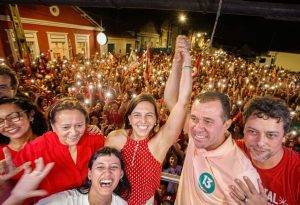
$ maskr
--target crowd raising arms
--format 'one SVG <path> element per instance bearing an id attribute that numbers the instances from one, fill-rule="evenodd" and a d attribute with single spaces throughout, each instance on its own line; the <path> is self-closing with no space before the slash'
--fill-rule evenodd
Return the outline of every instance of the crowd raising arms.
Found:
<path id="1" fill-rule="evenodd" d="M 191 60 L 189 54 L 189 45 L 187 42 L 185 37 L 180 36 L 177 41 L 176 58 L 182 58 L 183 73 L 180 85 L 181 90 L 179 96 L 180 96 L 174 110 L 166 124 L 159 132 L 154 132 L 154 124 L 158 124 L 158 114 L 154 99 L 148 95 L 142 95 L 141 94 L 141 99 L 145 99 L 142 96 L 146 97 L 145 101 L 143 100 L 138 105 L 130 106 L 136 115 L 127 112 L 128 122 L 133 128 L 133 139 L 143 140 L 151 137 L 151 142 L 148 149 L 153 153 L 153 158 L 160 164 L 163 160 L 169 147 L 174 143 L 182 128 L 186 110 L 186 104 L 188 103 L 191 90 L 191 72 L 190 68 Z M 43 149 L 44 154 L 40 153 L 42 148 L 38 145 L 43 145 L 46 143 L 51 143 L 53 140 L 67 146 L 68 148 L 67 155 L 70 155 L 67 158 L 77 164 L 78 162 L 77 145 L 84 133 L 87 116 L 85 111 L 79 106 L 61 106 L 64 101 L 68 101 L 68 99 L 63 99 L 50 108 L 50 112 L 48 116 L 51 126 L 54 132 L 49 132 L 43 135 L 42 140 L 35 140 L 24 147 L 24 150 L 18 150 L 17 156 L 14 160 L 16 165 L 20 165 L 27 160 L 33 162 L 36 158 L 41 157 L 45 158 L 47 163 L 54 161 L 56 164 L 47 165 L 47 174 L 42 176 L 46 176 L 53 167 L 52 177 L 47 176 L 46 178 L 52 178 L 51 183 L 55 183 L 55 178 L 53 174 L 61 173 L 56 170 L 60 164 L 53 160 L 47 151 Z M 6 147 L 3 152 L 6 153 L 11 169 L 7 176 L 2 174 L 1 176 L 2 182 L 16 173 L 22 166 L 17 169 L 12 165 L 10 154 Z M 64 187 L 51 186 L 56 188 L 51 191 L 51 187 L 43 186 L 43 182 L 39 187 L 45 189 L 45 193 L 50 194 L 58 191 L 67 189 L 68 185 Z M 36 169 L 42 170 L 44 166 L 43 163 L 38 160 Z M 24 176 L 32 176 L 32 172 L 27 168 Z M 145 106 L 146 112 L 139 113 L 138 107 L 142 107 Z M 140 114 L 142 115 L 142 125 L 137 123 Z M 158 149 L 156 148 L 162 145 L 163 149 Z M 148 123 L 148 119 L 152 118 L 153 120 Z M 95 147 L 102 144 L 100 143 L 96 143 Z M 23 115 L 18 117 L 23 120 Z M 153 189 L 151 194 L 154 194 L 155 189 Z M 73 120 L 70 118 L 72 115 L 75 119 Z M 103 140 L 100 136 L 99 140 L 103 142 Z M 161 170 L 161 166 L 159 166 L 159 174 Z M 132 132 L 123 130 L 127 133 L 125 134 Z M 158 140 L 158 138 L 162 138 L 164 140 Z M 68 180 L 70 184 L 73 180 Z M 34 196 L 39 196 L 42 194 L 38 194 Z M 80 120 L 80 125 L 77 125 Z M 70 132 L 66 130 L 71 130 Z"/>
<path id="2" fill-rule="evenodd" d="M 0 172 L 0 185 L 24 167 L 25 172 L 12 192 L 11 196 L 4 204 L 17 204 L 27 198 L 41 196 L 75 187 L 82 183 L 84 175 L 88 177 L 90 187 L 86 185 L 88 204 L 99 204 L 99 200 L 105 204 L 112 202 L 115 198 L 113 191 L 121 193 L 117 191 L 119 179 L 125 179 L 124 170 L 128 172 L 128 177 L 133 186 L 129 200 L 129 204 L 150 203 L 160 178 L 161 164 L 169 148 L 176 140 L 184 124 L 187 106 L 191 90 L 191 60 L 188 52 L 189 46 L 185 36 L 178 36 L 176 44 L 176 48 L 172 66 L 172 71 L 168 79 L 165 91 L 165 101 L 171 112 L 166 124 L 159 130 L 158 114 L 154 98 L 146 94 L 142 94 L 131 101 L 126 112 L 125 129 L 115 131 L 109 134 L 106 144 L 115 147 L 120 150 L 124 158 L 125 167 L 120 156 L 113 151 L 107 151 L 109 159 L 105 159 L 106 155 L 97 155 L 98 151 L 91 159 L 88 170 L 83 169 L 83 175 L 77 179 L 67 179 L 71 182 L 76 180 L 76 185 L 65 186 L 60 190 L 48 190 L 49 187 L 42 185 L 38 186 L 44 177 L 49 177 L 55 185 L 55 175 L 61 172 L 75 172 L 66 169 L 59 171 L 62 162 L 57 158 L 58 162 L 48 156 L 40 154 L 35 145 L 41 145 L 47 143 L 37 139 L 25 146 L 27 142 L 40 135 L 35 133 L 32 120 L 36 110 L 29 108 L 24 108 L 15 103 L 4 103 L 4 111 L 12 111 L 13 117 L 7 112 L 1 118 L 6 128 L 22 123 L 23 135 L 17 137 L 10 135 L 12 131 L 6 130 L 0 133 L 8 138 L 6 147 L 2 147 L 6 160 L 1 161 Z M 80 119 L 82 114 L 86 119 L 86 113 L 79 109 L 70 108 L 58 110 L 50 123 L 55 134 L 45 134 L 48 140 L 52 140 L 51 135 L 57 135 L 59 143 L 65 145 L 67 149 L 61 149 L 66 162 L 71 162 L 80 167 L 83 162 L 81 156 L 82 140 L 85 135 L 85 125 L 78 124 L 71 120 L 69 124 L 64 123 L 69 120 L 66 116 L 78 116 L 74 119 Z M 250 123 L 262 121 L 262 122 L 274 120 L 272 115 L 268 120 L 257 115 L 257 119 L 247 118 L 245 131 L 246 150 L 261 175 L 265 165 L 269 165 L 269 161 L 273 163 L 270 167 L 274 166 L 286 158 L 286 150 L 277 150 L 281 142 L 270 148 L 275 150 L 268 156 L 262 156 L 268 152 L 258 153 L 254 146 L 256 142 L 250 133 L 254 132 L 248 129 Z M 232 199 L 238 204 L 265 204 L 266 196 L 260 182 L 258 190 L 249 179 L 244 177 L 245 184 L 240 180 L 235 181 L 238 187 L 230 186 Z M 53 195 L 39 203 L 48 202 L 57 203 L 61 196 L 71 193 L 75 193 L 76 197 L 81 196 L 77 190 L 73 189 Z M 287 199 L 292 205 L 299 197 L 299 190 L 296 194 Z M 29 166 L 27 160 L 37 164 L 32 172 Z M 14 168 L 9 150 L 13 155 L 18 168 Z M 271 186 L 266 188 L 271 192 L 280 193 Z M 103 188 L 109 185 L 109 192 L 103 192 Z M 43 159 L 38 157 L 45 157 L 48 164 L 44 165 Z M 271 160 L 275 152 L 279 158 Z M 291 184 L 295 184 L 299 182 L 296 177 Z M 266 179 L 262 178 L 264 185 L 266 185 Z M 300 172 L 293 172 L 298 177 Z M 6 104 L 12 107 L 5 109 Z M 46 190 L 34 191 L 38 188 Z M 90 146 L 96 147 L 97 142 Z M 104 140 L 100 135 L 102 145 Z M 28 154 L 34 149 L 34 154 Z M 269 139 L 267 145 L 272 144 Z M 257 147 L 262 146 L 259 141 Z M 281 123 L 281 119 L 275 123 Z M 297 190 L 296 187 L 290 190 Z M 0 111 L 2 105 L 0 102 Z M 53 106 L 51 111 L 55 110 Z M 280 133 L 281 138 L 284 135 Z M 124 191 L 128 193 L 129 189 Z"/>

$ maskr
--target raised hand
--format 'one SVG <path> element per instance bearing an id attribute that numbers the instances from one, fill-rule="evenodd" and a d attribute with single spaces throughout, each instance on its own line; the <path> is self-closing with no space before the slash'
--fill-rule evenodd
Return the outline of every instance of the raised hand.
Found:
<path id="1" fill-rule="evenodd" d="M 45 166 L 42 158 L 39 158 L 35 160 L 35 168 L 32 172 L 30 166 L 25 167 L 24 169 L 24 173 L 14 188 L 11 193 L 11 196 L 5 201 L 3 205 L 7 205 L 18 204 L 22 203 L 25 199 L 33 197 L 38 197 L 46 195 L 48 193 L 44 190 L 36 190 L 36 189 L 40 183 L 47 175 L 50 172 L 54 165 L 54 162 L 50 163 L 49 163 Z"/>
<path id="2" fill-rule="evenodd" d="M 175 49 L 175 53 L 174 54 L 172 66 L 177 67 L 182 67 L 183 60 L 180 53 L 182 45 L 183 45 L 182 38 L 183 38 L 182 36 L 178 36 L 176 39 Z"/>
<path id="3" fill-rule="evenodd" d="M 180 82 L 179 92 L 178 101 L 185 102 L 186 105 L 189 101 L 192 89 L 192 77 L 191 72 L 192 74 L 191 58 L 189 48 L 190 50 L 190 44 L 187 37 L 185 36 L 179 36 L 178 39 L 178 44 L 180 44 L 179 51 L 180 49 L 180 55 L 182 59 L 182 70 Z"/>
<path id="4" fill-rule="evenodd" d="M 176 40 L 175 51 L 171 71 L 167 81 L 164 93 L 164 98 L 167 106 L 170 111 L 171 111 L 177 102 L 178 100 L 180 88 L 180 81 L 182 73 L 182 68 L 186 68 L 191 69 L 191 58 L 189 53 L 190 45 L 190 44 L 187 37 L 182 35 L 179 35 Z M 184 71 L 185 75 L 186 73 L 188 76 L 190 71 Z M 180 89 L 186 89 L 183 85 Z M 183 81 L 190 81 L 190 79 L 189 79 Z M 188 84 L 185 82 L 183 82 L 183 84 Z M 189 87 L 186 88 L 189 89 Z"/>
<path id="5" fill-rule="evenodd" d="M 188 58 L 187 60 L 186 58 L 191 55 L 189 55 L 190 44 L 187 37 L 182 35 L 179 35 L 176 40 L 175 51 L 174 57 L 173 60 L 173 64 L 175 64 L 180 67 L 187 65 L 188 62 Z M 189 67 L 190 65 L 190 64 L 188 65 Z"/>
<path id="6" fill-rule="evenodd" d="M 25 168 L 30 166 L 30 162 L 27 162 L 22 165 L 18 167 L 15 167 L 14 162 L 13 164 L 12 158 L 10 152 L 6 146 L 4 149 L 3 147 L 3 151 L 4 153 L 5 159 L 1 160 L 0 163 L 0 185 L 1 185 L 6 181 L 10 179 L 17 174 L 22 170 Z"/>

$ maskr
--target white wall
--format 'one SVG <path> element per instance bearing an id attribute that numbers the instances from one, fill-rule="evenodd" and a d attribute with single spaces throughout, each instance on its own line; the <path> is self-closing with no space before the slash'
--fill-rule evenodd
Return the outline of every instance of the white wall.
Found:
<path id="1" fill-rule="evenodd" d="M 277 52 L 271 51 L 270 54 L 275 56 L 275 65 L 283 68 L 288 70 L 295 71 L 299 72 L 300 70 L 300 54 L 290 53 L 281 52 Z"/>
<path id="2" fill-rule="evenodd" d="M 101 53 L 107 53 L 108 49 L 108 44 L 115 44 L 115 53 L 118 54 L 121 49 L 121 54 L 124 55 L 126 54 L 126 44 L 131 44 L 131 48 L 134 49 L 135 49 L 135 39 L 133 38 L 112 37 L 108 36 L 108 43 L 103 46 L 101 46 Z"/>

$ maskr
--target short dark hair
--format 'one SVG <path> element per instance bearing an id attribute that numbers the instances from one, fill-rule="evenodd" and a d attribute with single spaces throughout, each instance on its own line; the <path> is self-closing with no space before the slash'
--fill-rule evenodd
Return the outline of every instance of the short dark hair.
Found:
<path id="1" fill-rule="evenodd" d="M 6 65 L 0 65 L 0 75 L 6 75 L 10 77 L 11 81 L 11 87 L 15 90 L 17 90 L 19 85 L 19 82 L 16 74 L 15 71 L 14 71 Z"/>
<path id="2" fill-rule="evenodd" d="M 93 154 L 89 161 L 88 166 L 88 167 L 91 171 L 94 162 L 96 161 L 98 157 L 103 156 L 109 156 L 113 155 L 117 157 L 120 161 L 122 171 L 123 169 L 124 174 L 122 178 L 119 182 L 117 186 L 114 191 L 114 193 L 118 194 L 120 196 L 125 197 L 126 200 L 128 198 L 131 191 L 131 186 L 125 171 L 125 165 L 122 157 L 120 152 L 117 149 L 110 147 L 105 146 Z M 87 194 L 89 191 L 92 183 L 90 179 L 87 178 L 83 185 L 79 188 L 77 189 L 80 193 L 85 194 Z"/>
<path id="3" fill-rule="evenodd" d="M 284 132 L 287 133 L 290 127 L 291 122 L 291 118 L 290 113 L 288 107 L 284 101 L 282 99 L 268 96 L 264 97 L 257 97 L 250 100 L 245 106 L 243 113 L 244 122 L 246 123 L 247 119 L 251 116 L 253 115 L 259 118 L 267 119 L 270 118 L 274 118 L 278 120 L 278 122 L 283 121 L 284 128 Z"/>
<path id="4" fill-rule="evenodd" d="M 218 92 L 206 92 L 198 95 L 195 99 L 196 102 L 196 100 L 200 102 L 200 103 L 204 103 L 212 101 L 218 101 L 221 103 L 223 111 L 223 117 L 224 121 L 225 121 L 231 118 L 230 117 L 231 106 L 229 97 L 225 94 Z"/>
<path id="5" fill-rule="evenodd" d="M 30 101 L 30 100 L 22 98 L 0 98 L 0 105 L 7 104 L 13 104 L 15 105 L 24 111 L 26 111 L 27 116 L 29 116 L 32 111 L 34 112 L 33 119 L 33 120 L 30 125 L 32 130 L 32 132 L 35 136 L 39 136 L 45 133 L 48 129 L 47 122 L 43 113 L 39 110 L 37 106 Z M 10 140 L 9 138 L 1 134 L 0 135 L 0 145 L 1 143 L 6 144 L 8 144 Z"/>
<path id="6" fill-rule="evenodd" d="M 152 95 L 143 93 L 132 99 L 131 100 L 124 115 L 124 128 L 126 129 L 130 129 L 132 128 L 129 121 L 128 117 L 132 112 L 137 105 L 141 102 L 145 102 L 144 101 L 151 103 L 154 106 L 156 118 L 158 121 L 159 116 L 158 111 L 156 104 L 155 99 Z"/>

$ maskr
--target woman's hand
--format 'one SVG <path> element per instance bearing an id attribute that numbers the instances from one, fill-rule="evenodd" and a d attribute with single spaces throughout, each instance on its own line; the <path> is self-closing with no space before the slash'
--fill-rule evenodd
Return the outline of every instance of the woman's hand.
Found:
<path id="1" fill-rule="evenodd" d="M 22 165 L 18 167 L 15 167 L 14 162 L 13 164 L 12 158 L 10 152 L 6 146 L 4 149 L 3 147 L 3 151 L 5 158 L 6 159 L 1 160 L 0 163 L 0 187 L 6 181 L 10 179 L 24 169 L 24 168 L 29 167 L 30 163 L 31 162 L 27 162 Z"/>
<path id="2" fill-rule="evenodd" d="M 179 36 L 179 43 L 181 43 L 180 50 L 180 54 L 183 61 L 182 68 L 182 72 L 180 82 L 179 92 L 178 101 L 184 102 L 185 104 L 189 102 L 190 97 L 192 89 L 192 79 L 191 72 L 192 74 L 191 58 L 189 48 L 190 50 L 190 44 L 187 37 L 185 36 Z"/>
<path id="3" fill-rule="evenodd" d="M 92 134 L 103 134 L 101 130 L 98 126 L 94 125 L 87 125 L 87 131 L 91 133 Z"/>
<path id="4" fill-rule="evenodd" d="M 35 160 L 35 169 L 32 171 L 29 165 L 28 167 L 24 168 L 24 173 L 14 188 L 11 193 L 11 195 L 4 203 L 4 205 L 20 204 L 21 203 L 26 199 L 33 197 L 37 197 L 44 196 L 48 193 L 44 190 L 36 190 L 40 183 L 48 174 L 54 166 L 54 162 L 49 163 L 45 166 L 42 158 L 39 158 Z"/>
<path id="5" fill-rule="evenodd" d="M 189 52 L 190 46 L 190 42 L 189 42 L 187 37 L 183 35 L 179 35 L 176 40 L 175 51 L 175 53 L 173 59 L 173 64 L 175 64 L 179 66 L 180 68 L 184 66 L 191 66 L 191 58 Z"/>

